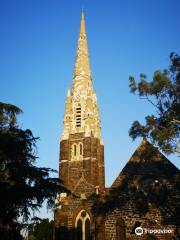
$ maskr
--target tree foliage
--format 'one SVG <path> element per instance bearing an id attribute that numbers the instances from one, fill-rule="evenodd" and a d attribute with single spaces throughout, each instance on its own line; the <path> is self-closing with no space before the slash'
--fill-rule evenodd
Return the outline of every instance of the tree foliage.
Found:
<path id="1" fill-rule="evenodd" d="M 28 239 L 37 240 L 53 240 L 53 223 L 55 223 L 51 220 L 50 222 L 49 219 L 42 219 L 41 221 L 35 222 L 32 226 L 31 230 L 29 232 Z"/>
<path id="2" fill-rule="evenodd" d="M 8 104 L 0 103 L 0 197 L 0 235 L 3 240 L 13 240 L 20 239 L 20 235 L 19 233 L 22 226 L 19 221 L 20 218 L 24 224 L 30 219 L 32 213 L 36 211 L 41 207 L 43 202 L 47 200 L 48 207 L 54 206 L 56 194 L 63 189 L 64 189 L 57 178 L 50 177 L 50 173 L 56 172 L 53 169 L 38 167 L 35 165 L 37 158 L 37 154 L 36 143 L 38 138 L 34 137 L 32 132 L 29 129 L 25 130 L 20 129 L 17 123 L 17 114 L 22 112 L 18 107 Z"/>
<path id="3" fill-rule="evenodd" d="M 161 150 L 167 154 L 174 153 L 180 153 L 180 56 L 174 53 L 170 53 L 170 67 L 162 71 L 155 71 L 153 77 L 152 81 L 147 81 L 147 78 L 145 74 L 140 74 L 140 81 L 137 83 L 134 77 L 129 77 L 130 84 L 129 85 L 131 93 L 136 93 L 140 98 L 146 100 L 153 105 L 156 111 L 156 115 L 149 115 L 145 117 L 146 123 L 143 125 L 137 121 L 134 121 L 129 131 L 129 135 L 131 136 L 133 140 L 138 137 L 145 137 L 149 139 L 154 145 L 158 146 Z"/>

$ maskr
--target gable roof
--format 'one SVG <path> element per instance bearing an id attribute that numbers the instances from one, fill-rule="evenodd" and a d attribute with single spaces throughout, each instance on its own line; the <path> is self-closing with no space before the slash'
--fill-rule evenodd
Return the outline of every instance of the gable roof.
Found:
<path id="1" fill-rule="evenodd" d="M 87 182 L 87 181 L 84 176 L 84 174 L 83 172 L 81 177 L 74 188 L 72 192 L 77 195 L 80 196 L 82 194 L 86 194 L 86 196 L 90 196 L 94 191 L 95 193 L 95 186 Z"/>
<path id="2" fill-rule="evenodd" d="M 140 145 L 135 151 L 132 156 L 127 163 L 111 186 L 111 188 L 115 188 L 121 185 L 122 182 L 125 176 L 129 176 L 131 179 L 134 178 L 143 177 L 143 176 L 147 178 L 158 176 L 158 178 L 166 178 L 171 179 L 180 173 L 179 169 L 175 166 L 155 147 L 151 144 L 145 139 L 144 138 Z"/>

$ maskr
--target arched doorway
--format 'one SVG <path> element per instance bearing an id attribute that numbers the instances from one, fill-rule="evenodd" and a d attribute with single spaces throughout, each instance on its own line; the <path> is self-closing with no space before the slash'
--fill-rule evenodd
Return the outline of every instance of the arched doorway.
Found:
<path id="1" fill-rule="evenodd" d="M 88 213 L 84 210 L 81 210 L 78 214 L 75 221 L 76 235 L 76 240 L 90 240 L 90 217 Z"/>

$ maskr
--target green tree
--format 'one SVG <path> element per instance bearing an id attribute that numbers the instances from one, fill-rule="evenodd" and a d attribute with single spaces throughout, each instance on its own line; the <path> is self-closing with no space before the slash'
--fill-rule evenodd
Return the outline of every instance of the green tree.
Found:
<path id="1" fill-rule="evenodd" d="M 140 81 L 137 83 L 133 76 L 128 78 L 130 82 L 129 86 L 132 93 L 136 93 L 140 98 L 146 100 L 153 105 L 156 111 L 156 115 L 149 115 L 145 117 L 146 121 L 145 125 L 143 125 L 137 121 L 134 121 L 129 131 L 129 134 L 133 140 L 139 137 L 144 137 L 148 138 L 151 142 L 161 150 L 167 154 L 174 153 L 180 154 L 180 56 L 174 53 L 170 53 L 170 67 L 162 71 L 155 71 L 153 77 L 152 81 L 147 81 L 147 78 L 145 74 L 140 74 Z"/>
<path id="2" fill-rule="evenodd" d="M 54 205 L 56 194 L 64 188 L 57 178 L 50 177 L 50 174 L 56 172 L 49 168 L 42 168 L 35 165 L 37 158 L 37 154 L 36 143 L 38 139 L 34 137 L 32 133 L 29 129 L 25 130 L 20 129 L 17 122 L 17 115 L 22 112 L 19 108 L 10 104 L 0 103 L 0 197 L 0 239 L 7 240 L 15 240 L 21 239 L 20 235 L 20 231 L 24 223 L 27 223 L 30 219 L 31 213 L 39 210 L 45 200 L 47 201 L 47 207 L 52 208 Z M 23 219 L 20 223 L 18 219 Z"/>
<path id="3" fill-rule="evenodd" d="M 39 240 L 53 240 L 53 223 L 55 223 L 51 220 L 50 222 L 49 219 L 42 219 L 42 220 L 38 222 L 34 222 L 36 223 L 32 225 L 32 229 L 29 232 L 29 234 L 28 239 Z"/>

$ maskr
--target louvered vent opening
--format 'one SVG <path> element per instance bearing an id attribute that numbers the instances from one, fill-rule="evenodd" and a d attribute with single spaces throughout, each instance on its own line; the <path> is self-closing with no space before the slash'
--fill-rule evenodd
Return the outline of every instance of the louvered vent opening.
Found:
<path id="1" fill-rule="evenodd" d="M 77 107 L 76 110 L 76 127 L 81 127 L 81 107 Z"/>

